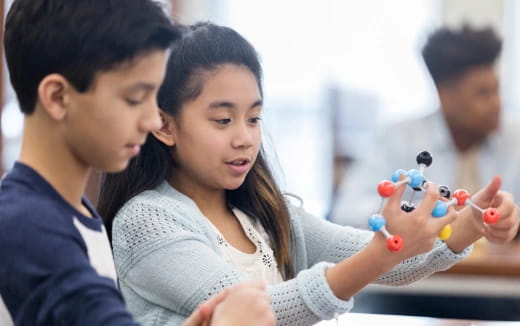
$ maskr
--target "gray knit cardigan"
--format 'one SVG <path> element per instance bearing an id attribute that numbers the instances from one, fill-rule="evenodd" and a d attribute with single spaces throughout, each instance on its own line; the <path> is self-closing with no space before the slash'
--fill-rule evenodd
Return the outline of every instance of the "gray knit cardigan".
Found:
<path id="1" fill-rule="evenodd" d="M 225 261 L 219 249 L 216 233 L 193 201 L 163 181 L 156 189 L 144 192 L 131 199 L 116 215 L 112 230 L 114 256 L 121 289 L 129 309 L 139 322 L 146 326 L 165 325 L 178 325 L 204 301 L 228 286 L 246 280 L 247 276 Z M 297 276 L 293 279 L 271 286 L 267 289 L 272 297 L 272 304 L 277 316 L 277 325 L 311 325 L 321 320 L 330 319 L 337 313 L 344 313 L 352 308 L 353 300 L 340 300 L 331 291 L 325 277 L 325 270 L 330 266 L 354 254 L 366 246 L 373 236 L 372 232 L 336 225 L 310 215 L 301 208 L 289 204 L 293 234 L 293 262 Z M 472 248 L 454 254 L 442 241 L 437 240 L 432 251 L 404 261 L 389 272 L 379 277 L 375 283 L 393 285 L 402 285 L 419 280 L 437 271 L 445 270 L 469 254 Z"/>

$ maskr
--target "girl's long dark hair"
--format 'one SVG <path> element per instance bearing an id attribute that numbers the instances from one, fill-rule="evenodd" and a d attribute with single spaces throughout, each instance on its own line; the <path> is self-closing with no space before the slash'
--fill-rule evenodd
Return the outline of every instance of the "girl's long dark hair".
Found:
<path id="1" fill-rule="evenodd" d="M 173 116 L 178 116 L 183 104 L 188 100 L 194 99 L 203 91 L 203 73 L 216 70 L 224 64 L 235 64 L 248 68 L 256 78 L 261 93 L 262 73 L 258 55 L 252 45 L 235 31 L 229 28 L 208 23 L 199 23 L 185 28 L 182 39 L 173 46 L 168 64 L 166 76 L 158 95 L 158 104 L 160 109 Z M 260 222 L 270 237 L 273 250 L 281 273 L 286 280 L 295 276 L 291 258 L 291 232 L 289 212 L 283 195 L 276 184 L 265 158 L 262 148 L 253 166 L 242 185 L 238 189 L 226 191 L 228 204 L 244 211 L 252 218 Z M 103 177 L 98 209 L 105 222 L 109 235 L 111 235 L 112 222 L 119 209 L 134 196 L 146 190 L 155 188 L 162 182 L 170 178 L 175 163 L 172 157 L 171 148 L 156 139 L 153 135 L 149 135 L 138 156 L 132 159 L 125 171 L 115 174 L 105 174 Z"/>

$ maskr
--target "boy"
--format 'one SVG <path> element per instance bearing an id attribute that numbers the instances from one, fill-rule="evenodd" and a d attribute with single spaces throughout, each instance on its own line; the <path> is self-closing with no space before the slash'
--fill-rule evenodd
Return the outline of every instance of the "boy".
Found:
<path id="1" fill-rule="evenodd" d="M 6 19 L 4 43 L 10 78 L 25 117 L 22 149 L 19 160 L 2 181 L 0 193 L 0 293 L 15 325 L 135 325 L 125 307 L 116 286 L 116 275 L 106 234 L 100 217 L 82 195 L 91 169 L 115 172 L 125 168 L 130 158 L 137 154 L 148 133 L 160 125 L 155 96 L 164 76 L 168 48 L 180 35 L 158 5 L 148 0 L 14 0 Z M 187 322 L 189 326 L 207 323 L 213 314 L 212 323 L 242 324 L 254 317 L 270 326 L 274 319 L 261 285 L 246 285 L 231 290 L 205 304 Z M 253 305 L 256 316 L 242 316 L 243 320 L 230 318 L 244 301 Z"/>

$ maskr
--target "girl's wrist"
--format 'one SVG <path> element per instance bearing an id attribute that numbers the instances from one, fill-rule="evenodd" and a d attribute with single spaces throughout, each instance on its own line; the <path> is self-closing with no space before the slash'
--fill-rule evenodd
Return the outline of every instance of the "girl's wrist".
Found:
<path id="1" fill-rule="evenodd" d="M 484 234 L 484 226 L 479 212 L 471 207 L 467 206 L 460 211 L 459 210 L 459 215 L 455 222 L 452 224 L 453 230 L 451 237 L 445 240 L 446 245 L 454 252 L 459 252 L 463 250 L 474 242 L 481 238 Z"/>
<path id="2" fill-rule="evenodd" d="M 382 269 L 386 272 L 392 269 L 404 259 L 401 255 L 400 251 L 390 251 L 387 246 L 387 240 L 384 235 L 380 232 L 375 232 L 373 238 L 366 247 L 377 260 Z"/>

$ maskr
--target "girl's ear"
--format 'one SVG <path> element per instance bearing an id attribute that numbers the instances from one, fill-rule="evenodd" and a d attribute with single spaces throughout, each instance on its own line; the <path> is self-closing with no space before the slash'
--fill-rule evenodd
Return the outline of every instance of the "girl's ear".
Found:
<path id="1" fill-rule="evenodd" d="M 51 74 L 43 78 L 39 84 L 37 89 L 38 95 L 38 99 L 44 110 L 53 120 L 61 120 L 65 117 L 67 106 L 69 99 L 69 93 L 72 86 L 61 74 Z"/>
<path id="2" fill-rule="evenodd" d="M 161 119 L 162 125 L 160 129 L 152 131 L 153 136 L 166 145 L 171 147 L 175 145 L 175 127 L 174 118 L 170 115 L 166 113 L 162 110 L 159 110 L 159 114 Z"/>

